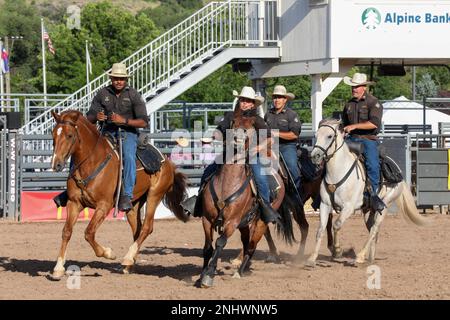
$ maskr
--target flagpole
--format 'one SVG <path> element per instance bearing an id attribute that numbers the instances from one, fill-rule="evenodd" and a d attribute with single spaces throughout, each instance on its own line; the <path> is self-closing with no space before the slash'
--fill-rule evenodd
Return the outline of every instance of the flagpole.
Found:
<path id="1" fill-rule="evenodd" d="M 86 74 L 87 88 L 87 92 L 90 99 L 90 94 L 91 90 L 90 86 L 89 71 L 90 69 L 89 64 L 91 63 L 90 60 L 88 49 L 88 40 L 85 41 L 86 49 Z"/>
<path id="2" fill-rule="evenodd" d="M 3 79 L 3 71 L 0 65 L 0 108 L 3 108 L 4 88 Z M 3 43 L 0 39 L 0 54 L 2 51 L 3 47 Z"/>
<path id="3" fill-rule="evenodd" d="M 41 34 L 42 54 L 42 60 L 43 66 L 42 64 L 43 70 L 43 85 L 44 103 L 44 107 L 47 107 L 47 93 L 46 74 L 46 69 L 45 52 L 44 33 L 44 22 L 42 17 L 41 19 Z"/>

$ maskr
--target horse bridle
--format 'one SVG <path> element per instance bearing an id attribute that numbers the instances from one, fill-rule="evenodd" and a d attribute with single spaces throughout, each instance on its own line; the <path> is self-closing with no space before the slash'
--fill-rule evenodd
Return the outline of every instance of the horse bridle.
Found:
<path id="1" fill-rule="evenodd" d="M 338 213 L 340 212 L 341 208 L 336 204 L 335 199 L 335 191 L 347 180 L 351 173 L 355 168 L 359 159 L 358 157 L 357 157 L 350 168 L 341 180 L 335 184 L 331 184 L 327 182 L 325 176 L 323 179 L 326 189 L 330 197 L 330 199 L 333 209 Z M 338 148 L 336 142 L 337 134 L 337 130 L 332 126 L 326 124 L 322 124 L 324 125 L 319 126 L 319 130 L 322 127 L 328 127 L 332 129 L 334 133 L 334 137 L 328 147 L 325 149 L 319 145 L 315 144 L 313 148 L 317 148 L 323 151 L 325 155 L 324 157 L 324 161 L 327 162 L 334 156 L 339 149 L 343 147 L 345 142 L 344 139 L 342 143 Z M 334 144 L 335 148 L 334 152 L 330 155 L 327 154 L 328 150 L 330 149 L 332 144 Z"/>
<path id="2" fill-rule="evenodd" d="M 315 144 L 313 147 L 313 149 L 317 148 L 324 152 L 324 161 L 327 162 L 333 157 L 340 148 L 344 145 L 345 141 L 343 141 L 341 145 L 338 148 L 337 145 L 336 141 L 337 135 L 337 129 L 332 126 L 325 124 L 319 126 L 319 130 L 322 127 L 327 127 L 332 129 L 334 133 L 334 136 L 332 140 L 326 149 L 325 150 L 322 146 Z M 333 153 L 330 155 L 328 155 L 328 151 L 331 147 L 334 144 L 335 147 Z"/>
<path id="3" fill-rule="evenodd" d="M 106 158 L 94 171 L 94 172 L 84 179 L 79 179 L 75 178 L 74 174 L 81 166 L 85 162 L 91 157 L 99 142 L 101 137 L 101 131 L 93 148 L 93 149 L 84 160 L 75 165 L 73 169 L 71 169 L 69 175 L 68 179 L 73 178 L 80 187 L 86 187 L 87 184 L 100 173 L 112 157 L 110 153 Z M 81 139 L 79 137 L 78 128 L 77 124 L 67 120 L 65 121 L 57 121 L 57 125 L 67 125 L 72 126 L 75 130 L 76 136 L 75 138 L 75 134 L 72 139 L 72 143 L 69 150 L 64 158 L 65 160 L 70 155 L 73 148 L 76 142 L 76 137 L 81 143 Z"/>

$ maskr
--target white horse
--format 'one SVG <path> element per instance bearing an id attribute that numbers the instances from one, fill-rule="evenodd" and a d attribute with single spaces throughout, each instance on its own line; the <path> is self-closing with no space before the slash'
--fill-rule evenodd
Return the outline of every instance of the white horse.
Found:
<path id="1" fill-rule="evenodd" d="M 306 266 L 314 268 L 320 247 L 322 235 L 326 227 L 329 216 L 334 208 L 339 209 L 339 216 L 333 225 L 333 245 L 332 256 L 337 258 L 342 256 L 342 250 L 339 241 L 338 233 L 344 223 L 357 209 L 361 209 L 366 178 L 364 165 L 355 154 L 350 151 L 344 140 L 344 133 L 340 127 L 340 121 L 334 120 L 323 120 L 320 124 L 316 136 L 316 143 L 311 154 L 312 161 L 317 164 L 325 160 L 326 164 L 326 175 L 321 185 L 320 224 L 317 233 L 314 251 L 306 262 Z M 417 225 L 428 225 L 427 219 L 421 216 L 417 210 L 414 199 L 405 180 L 398 183 L 389 183 L 383 182 L 378 195 L 383 200 L 387 207 L 395 200 L 398 208 L 404 216 Z M 377 212 L 373 214 L 368 210 L 363 210 L 367 228 L 370 230 L 369 236 L 363 248 L 356 256 L 355 263 L 364 263 L 367 256 L 369 262 L 373 262 L 375 255 L 375 247 L 380 225 L 387 213 L 386 207 L 381 214 Z M 334 196 L 334 206 L 332 200 Z"/>

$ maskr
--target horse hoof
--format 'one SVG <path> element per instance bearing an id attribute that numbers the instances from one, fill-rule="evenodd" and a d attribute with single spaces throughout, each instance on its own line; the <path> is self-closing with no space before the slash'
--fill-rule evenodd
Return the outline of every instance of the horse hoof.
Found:
<path id="1" fill-rule="evenodd" d="M 266 263 L 280 263 L 280 259 L 277 256 L 273 255 L 268 255 L 266 259 L 265 260 Z"/>
<path id="2" fill-rule="evenodd" d="M 51 276 L 51 279 L 57 281 L 61 280 L 65 275 L 65 270 L 63 269 L 61 270 L 54 270 Z"/>
<path id="3" fill-rule="evenodd" d="M 341 249 L 337 249 L 339 250 L 333 250 L 332 255 L 333 258 L 337 259 L 342 258 L 343 254 L 343 250 Z"/>
<path id="4" fill-rule="evenodd" d="M 123 259 L 122 263 L 120 264 L 124 267 L 133 266 L 135 262 L 134 260 L 127 259 Z"/>
<path id="5" fill-rule="evenodd" d="M 111 248 L 105 248 L 104 250 L 103 257 L 110 260 L 115 260 L 116 258 L 116 257 L 113 252 Z"/>
<path id="6" fill-rule="evenodd" d="M 233 275 L 232 278 L 237 279 L 241 279 L 241 276 L 237 270 Z"/>
<path id="7" fill-rule="evenodd" d="M 237 259 L 233 259 L 231 262 L 232 266 L 238 268 L 239 268 L 242 262 L 240 259 L 236 258 Z"/>
<path id="8" fill-rule="evenodd" d="M 316 262 L 313 260 L 307 260 L 305 263 L 305 267 L 314 268 L 316 266 Z"/>
<path id="9" fill-rule="evenodd" d="M 127 265 L 122 268 L 122 273 L 125 274 L 131 274 L 132 272 L 132 267 L 131 265 Z"/>
<path id="10" fill-rule="evenodd" d="M 204 275 L 202 278 L 201 283 L 201 287 L 204 288 L 208 288 L 213 286 L 213 278 L 207 275 Z"/>

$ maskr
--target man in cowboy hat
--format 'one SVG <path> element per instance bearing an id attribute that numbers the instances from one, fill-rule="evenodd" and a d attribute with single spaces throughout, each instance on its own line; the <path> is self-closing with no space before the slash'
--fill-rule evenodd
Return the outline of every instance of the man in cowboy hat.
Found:
<path id="1" fill-rule="evenodd" d="M 300 171 L 298 166 L 297 149 L 297 143 L 301 128 L 301 123 L 296 112 L 287 107 L 287 102 L 294 99 L 295 95 L 287 91 L 283 85 L 276 85 L 272 95 L 273 105 L 266 114 L 264 118 L 270 129 L 278 129 L 276 130 L 271 130 L 273 136 L 278 136 L 279 140 L 279 149 L 282 155 L 286 165 L 292 177 L 293 182 L 299 194 L 301 190 L 301 186 Z"/>
<path id="2" fill-rule="evenodd" d="M 348 134 L 347 139 L 351 141 L 363 143 L 364 147 L 365 164 L 369 180 L 371 185 L 370 202 L 373 209 L 380 212 L 385 208 L 385 204 L 378 196 L 380 168 L 378 146 L 379 142 L 377 136 L 380 130 L 383 111 L 383 107 L 374 96 L 367 92 L 367 86 L 375 83 L 367 80 L 367 75 L 362 73 L 355 73 L 352 78 L 348 77 L 344 77 L 344 83 L 351 86 L 352 94 L 352 98 L 345 105 L 342 116 L 344 131 Z M 369 193 L 364 196 L 369 198 Z"/>
<path id="3" fill-rule="evenodd" d="M 231 129 L 235 112 L 239 112 L 244 116 L 251 117 L 255 117 L 254 126 L 258 133 L 263 128 L 267 133 L 267 139 L 270 139 L 270 131 L 263 119 L 257 113 L 257 107 L 264 102 L 264 98 L 256 94 L 253 88 L 245 86 L 242 89 L 240 94 L 233 90 L 233 94 L 237 99 L 237 104 L 234 112 L 229 112 L 224 115 L 224 119 L 217 125 L 215 139 L 219 136 L 226 137 L 227 129 Z M 268 180 L 262 169 L 259 157 L 256 157 L 256 163 L 250 164 L 255 181 L 258 190 L 258 194 L 261 199 L 260 203 L 261 207 L 261 218 L 266 223 L 275 222 L 280 219 L 279 215 L 272 207 L 270 201 L 270 192 Z M 218 169 L 218 164 L 214 162 L 204 169 L 205 170 L 202 176 L 198 196 L 191 197 L 181 203 L 183 208 L 190 213 L 195 214 L 201 213 L 201 205 L 202 193 L 206 180 Z M 258 148 L 262 149 L 262 145 L 268 141 L 265 138 L 264 142 L 259 142 Z"/>
<path id="4" fill-rule="evenodd" d="M 119 201 L 119 210 L 127 212 L 132 208 L 131 200 L 133 196 L 133 191 L 136 179 L 136 152 L 138 137 L 138 128 L 145 128 L 148 124 L 148 118 L 145 103 L 140 94 L 135 89 L 128 86 L 127 81 L 130 76 L 127 71 L 126 65 L 122 63 L 114 63 L 109 74 L 111 85 L 101 89 L 94 98 L 87 114 L 87 119 L 93 123 L 99 122 L 103 122 L 103 133 L 108 132 L 117 137 L 119 126 L 122 130 L 123 148 L 123 191 L 120 196 Z M 63 193 L 53 199 L 58 206 L 65 206 L 67 202 L 67 193 Z"/>

